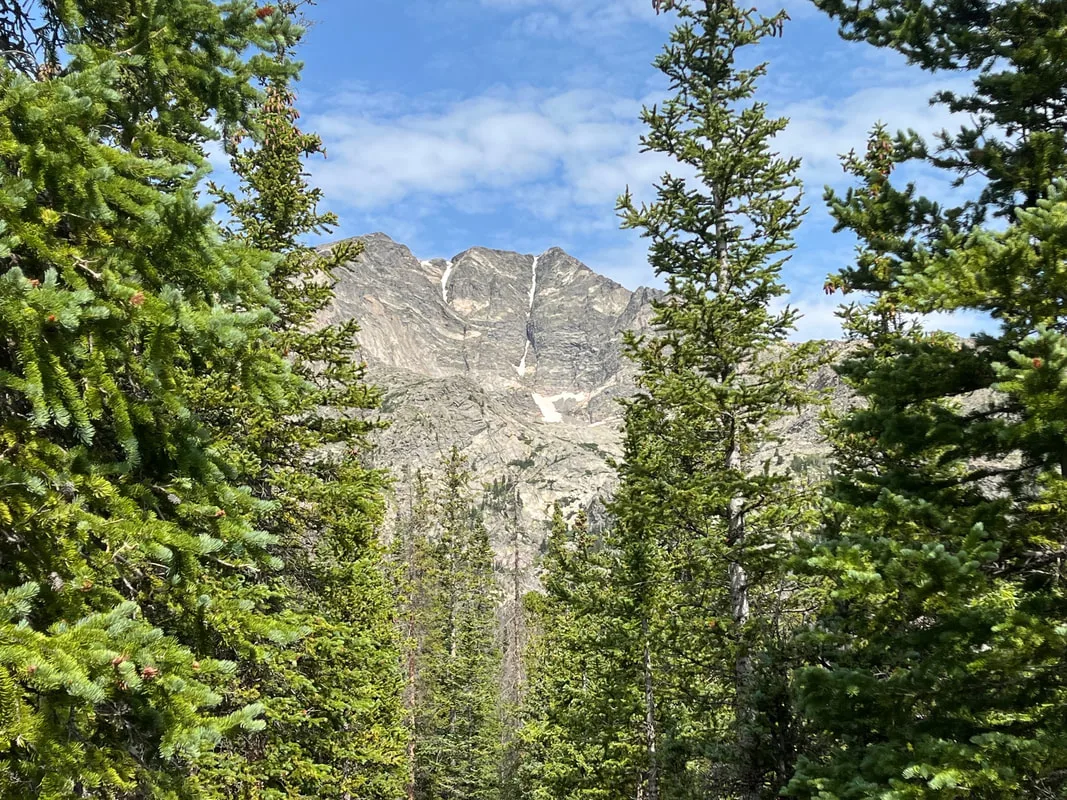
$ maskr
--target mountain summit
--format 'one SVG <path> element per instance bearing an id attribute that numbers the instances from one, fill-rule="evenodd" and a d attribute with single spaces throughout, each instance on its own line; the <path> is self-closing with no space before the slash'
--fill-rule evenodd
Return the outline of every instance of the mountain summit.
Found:
<path id="1" fill-rule="evenodd" d="M 533 412 L 544 407 L 543 422 L 554 423 L 564 414 L 595 422 L 618 413 L 610 400 L 621 368 L 621 332 L 647 325 L 651 289 L 632 292 L 592 270 L 557 247 L 535 256 L 475 247 L 449 259 L 418 260 L 408 248 L 379 233 L 361 237 L 366 247 L 362 258 L 338 274 L 337 296 L 330 321 L 355 317 L 364 329 L 360 339 L 370 364 L 405 370 L 430 378 L 465 376 L 491 391 L 524 393 Z M 553 413 L 546 398 L 558 396 L 567 409 Z"/>
<path id="2" fill-rule="evenodd" d="M 546 534 L 554 503 L 559 502 L 569 511 L 585 507 L 596 525 L 615 478 L 605 459 L 620 455 L 622 410 L 617 400 L 633 393 L 635 370 L 622 353 L 622 332 L 648 330 L 655 290 L 643 287 L 633 292 L 594 271 L 557 247 L 536 255 L 474 247 L 448 259 L 420 260 L 405 246 L 380 233 L 360 237 L 366 249 L 358 259 L 338 271 L 335 302 L 323 317 L 323 323 L 355 318 L 361 325 L 360 339 L 371 380 L 383 389 L 383 410 L 392 425 L 380 434 L 376 460 L 397 475 L 399 497 L 414 470 L 434 471 L 454 444 L 468 458 L 476 485 L 485 484 L 484 515 L 498 554 L 514 547 L 527 572 Z M 781 421 L 782 451 L 788 455 L 816 456 L 826 448 L 818 436 L 815 410 Z M 816 374 L 815 387 L 835 386 L 841 402 L 840 383 L 828 367 Z M 775 449 L 767 458 L 784 459 Z"/>
<path id="3" fill-rule="evenodd" d="M 354 318 L 361 324 L 361 344 L 371 377 L 384 390 L 384 410 L 392 424 L 381 436 L 377 459 L 400 478 L 417 468 L 432 469 L 454 444 L 468 457 L 477 481 L 493 486 L 487 497 L 487 521 L 497 543 L 516 522 L 523 532 L 525 564 L 543 540 L 554 502 L 593 509 L 597 497 L 609 491 L 613 477 L 604 457 L 617 454 L 622 416 L 617 399 L 633 392 L 633 369 L 622 354 L 622 332 L 647 328 L 654 289 L 631 291 L 592 270 L 557 247 L 536 255 L 473 247 L 449 259 L 420 260 L 407 247 L 378 232 L 362 237 L 364 253 L 337 273 L 336 299 L 323 322 Z"/>

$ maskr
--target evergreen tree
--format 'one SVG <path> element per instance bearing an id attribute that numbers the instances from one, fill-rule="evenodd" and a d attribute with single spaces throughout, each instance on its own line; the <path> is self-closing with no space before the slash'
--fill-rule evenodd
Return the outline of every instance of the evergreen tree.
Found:
<path id="1" fill-rule="evenodd" d="M 227 731 L 260 727 L 256 703 L 212 713 L 232 684 L 233 666 L 201 646 L 212 625 L 244 633 L 272 627 L 240 581 L 275 567 L 271 536 L 256 525 L 267 507 L 239 484 L 212 429 L 195 413 L 195 388 L 204 376 L 266 402 L 277 398 L 289 368 L 275 351 L 262 347 L 271 323 L 270 256 L 242 242 L 220 240 L 211 212 L 197 200 L 206 140 L 250 123 L 250 112 L 261 96 L 252 79 L 291 76 L 295 66 L 270 54 L 297 34 L 287 16 L 259 15 L 251 2 L 214 3 L 207 0 L 114 3 L 89 0 L 39 5 L 5 2 L 0 92 L 0 434 L 4 455 L 0 462 L 0 586 L 4 605 L 0 650 L 5 735 L 0 750 L 0 795 L 11 798 L 93 796 L 177 797 L 197 791 L 187 775 Z"/>
<path id="2" fill-rule="evenodd" d="M 357 322 L 316 327 L 316 316 L 333 301 L 333 269 L 358 257 L 358 248 L 344 242 L 321 254 L 302 242 L 307 235 L 328 233 L 337 219 L 318 210 L 321 193 L 307 186 L 302 160 L 323 151 L 320 138 L 297 129 L 293 94 L 286 79 L 272 79 L 256 119 L 253 147 L 234 150 L 233 169 L 241 183 L 240 195 L 213 187 L 231 214 L 230 236 L 278 257 L 269 281 L 276 310 L 269 346 L 292 366 L 290 378 L 276 404 L 258 403 L 224 385 L 203 381 L 201 416 L 214 421 L 231 450 L 231 461 L 243 467 L 242 480 L 272 506 L 260 524 L 277 537 L 285 571 L 260 578 L 258 590 L 279 609 L 288 608 L 290 639 L 228 636 L 214 644 L 236 660 L 243 685 L 235 700 L 265 702 L 267 729 L 225 748 L 200 778 L 227 796 L 243 796 L 253 786 L 257 797 L 396 797 L 404 777 L 404 745 L 398 641 L 393 619 L 395 611 L 385 579 L 377 533 L 383 517 L 383 476 L 362 464 L 375 424 L 366 414 L 377 407 L 377 393 L 367 385 L 356 349 Z M 270 8 L 273 15 L 298 16 L 298 3 L 284 2 Z"/>
<path id="3" fill-rule="evenodd" d="M 634 709 L 640 709 L 642 693 L 625 677 L 622 654 L 608 635 L 611 615 L 607 613 L 609 557 L 590 534 L 585 514 L 580 511 L 570 527 L 557 506 L 541 566 L 543 591 L 530 593 L 526 598 L 532 636 L 525 656 L 528 678 L 521 709 L 522 725 L 519 734 L 519 796 L 539 800 L 554 798 L 601 798 L 629 796 L 635 785 L 635 765 L 641 754 L 640 744 L 634 741 L 631 720 Z"/>
<path id="4" fill-rule="evenodd" d="M 425 702 L 425 684 L 422 678 L 423 655 L 426 642 L 426 619 L 432 592 L 428 573 L 431 568 L 430 536 L 435 516 L 435 510 L 429 482 L 422 471 L 418 470 L 412 475 L 403 477 L 402 484 L 408 491 L 404 503 L 398 510 L 390 553 L 392 587 L 398 610 L 397 621 L 403 645 L 401 662 L 405 677 L 403 697 L 406 731 L 406 769 L 405 796 L 410 800 L 415 800 L 418 776 L 417 759 L 418 742 L 423 730 L 418 724 L 420 709 Z"/>
<path id="5" fill-rule="evenodd" d="M 508 548 L 501 560 L 504 566 L 501 582 L 503 591 L 502 601 L 497 613 L 502 655 L 500 675 L 501 758 L 500 775 L 501 792 L 504 796 L 513 797 L 520 791 L 518 783 L 521 749 L 518 736 L 521 725 L 521 707 L 526 688 L 526 670 L 525 657 L 529 644 L 528 614 L 525 599 L 525 587 L 529 580 L 529 570 L 533 565 L 522 564 L 521 547 L 526 533 L 520 517 L 521 501 L 518 488 L 511 479 L 499 479 L 485 486 L 481 511 L 500 514 L 505 518 L 505 532 Z"/>
<path id="6" fill-rule="evenodd" d="M 810 505 L 787 470 L 771 470 L 774 421 L 812 399 L 802 385 L 815 360 L 815 345 L 792 346 L 785 342 L 798 316 L 794 310 L 773 311 L 770 303 L 787 292 L 779 276 L 801 217 L 797 161 L 777 155 L 771 145 L 787 121 L 767 117 L 764 104 L 750 100 L 766 65 L 740 68 L 748 47 L 780 32 L 785 13 L 769 17 L 721 0 L 670 3 L 680 20 L 657 63 L 675 94 L 659 106 L 644 110 L 644 148 L 670 155 L 692 178 L 664 175 L 653 204 L 636 206 L 628 193 L 619 201 L 623 222 L 651 239 L 650 262 L 667 284 L 667 295 L 654 303 L 653 336 L 629 338 L 628 351 L 640 369 L 637 396 L 628 402 L 621 487 L 612 508 L 617 520 L 611 544 L 618 556 L 612 579 L 629 649 L 632 678 L 641 688 L 645 763 L 638 793 L 646 797 L 708 795 L 751 798 L 774 795 L 791 770 L 793 744 L 787 691 L 763 692 L 771 676 L 784 672 L 770 658 L 787 618 L 782 602 L 790 535 L 805 529 Z"/>
<path id="7" fill-rule="evenodd" d="M 980 175 L 982 183 L 979 200 L 949 216 L 958 218 L 964 209 L 965 228 L 982 222 L 988 212 L 1010 217 L 1015 206 L 1033 207 L 1047 192 L 1051 176 L 1061 175 L 1067 167 L 1067 140 L 1063 122 L 1067 91 L 1063 78 L 1064 22 L 1067 11 L 1062 3 L 1027 0 L 970 0 L 964 4 L 947 0 L 909 0 L 903 3 L 892 0 L 814 0 L 815 5 L 839 21 L 843 37 L 894 49 L 925 70 L 975 75 L 972 92 L 961 94 L 949 91 L 938 92 L 931 101 L 966 116 L 957 132 L 942 132 L 932 153 L 924 142 L 912 138 L 908 156 L 928 159 L 934 165 L 956 174 L 958 186 Z"/>
<path id="8" fill-rule="evenodd" d="M 846 324 L 857 345 L 841 372 L 865 402 L 832 427 L 837 474 L 830 497 L 830 519 L 807 563 L 834 582 L 834 593 L 810 639 L 816 657 L 800 677 L 805 715 L 829 737 L 826 755 L 801 763 L 790 796 L 828 798 L 1060 797 L 1067 791 L 1065 729 L 1063 547 L 1065 441 L 1062 303 L 1066 292 L 1058 243 L 1063 234 L 1063 62 L 1049 55 L 1063 42 L 1064 7 L 1057 3 L 910 4 L 894 9 L 880 2 L 850 7 L 826 4 L 852 35 L 898 49 L 925 67 L 978 69 L 973 95 L 936 99 L 972 113 L 975 122 L 948 136 L 932 156 L 919 137 L 874 130 L 865 155 L 845 162 L 860 183 L 843 197 L 827 193 L 839 227 L 854 231 L 862 242 L 856 263 L 829 280 L 828 288 L 869 293 L 871 300 L 845 307 Z M 946 208 L 891 180 L 896 165 L 919 158 L 979 180 L 980 196 L 966 207 Z M 996 330 L 968 341 L 918 325 L 914 312 L 979 310 L 992 316 Z M 990 210 L 1008 225 L 986 230 L 979 225 Z"/>
<path id="9" fill-rule="evenodd" d="M 500 797 L 501 740 L 500 689 L 501 650 L 497 633 L 496 616 L 499 596 L 488 534 L 475 509 L 469 489 L 470 475 L 463 458 L 454 447 L 443 463 L 443 478 L 438 492 L 430 494 L 422 480 L 416 480 L 411 507 L 398 532 L 394 551 L 408 559 L 402 571 L 402 624 L 407 630 L 409 697 L 412 774 L 409 796 L 424 800 L 495 800 Z"/>

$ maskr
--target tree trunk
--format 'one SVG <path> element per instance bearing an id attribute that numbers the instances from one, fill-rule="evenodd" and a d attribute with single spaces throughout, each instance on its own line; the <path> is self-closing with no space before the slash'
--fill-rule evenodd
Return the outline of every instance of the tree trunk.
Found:
<path id="1" fill-rule="evenodd" d="M 408 776 L 406 790 L 407 800 L 415 800 L 416 776 L 415 762 L 416 756 L 416 710 L 415 705 L 416 658 L 415 649 L 409 638 L 409 650 L 407 658 L 407 675 L 408 683 L 405 702 L 409 719 L 409 726 L 407 747 L 408 767 Z M 409 637 L 414 637 L 414 617 L 412 613 L 409 617 Z"/>
<path id="2" fill-rule="evenodd" d="M 503 623 L 505 633 L 506 649 L 503 676 L 503 700 L 512 707 L 517 707 L 521 699 L 525 675 L 524 670 L 523 655 L 526 639 L 525 621 L 522 594 L 522 574 L 520 554 L 521 526 L 519 511 L 518 489 L 516 487 L 511 504 L 510 515 L 512 556 L 510 580 L 511 584 L 510 608 L 505 605 L 505 616 Z"/>
<path id="3" fill-rule="evenodd" d="M 732 552 L 728 568 L 729 592 L 734 629 L 738 640 L 734 666 L 735 678 L 735 721 L 738 739 L 738 775 L 740 800 L 758 800 L 762 783 L 758 768 L 758 740 L 755 729 L 754 686 L 753 663 L 749 652 L 746 629 L 750 616 L 748 579 L 742 559 L 745 543 L 744 496 L 736 495 L 729 499 L 727 510 L 727 542 Z M 727 470 L 741 473 L 743 466 L 737 418 L 731 413 L 725 420 L 728 429 L 727 448 L 724 465 Z M 718 293 L 729 291 L 729 254 L 724 225 L 720 220 L 716 225 L 718 268 Z M 724 365 L 720 378 L 724 382 L 732 378 L 737 370 L 738 364 Z M 725 206 L 716 196 L 721 220 L 725 215 Z"/>
<path id="4" fill-rule="evenodd" d="M 452 541 L 448 556 L 449 596 L 448 601 L 449 605 L 447 625 L 447 631 L 449 646 L 449 683 L 454 681 L 458 654 L 457 607 L 460 602 L 455 548 L 458 542 Z M 451 785 L 457 774 L 457 754 L 455 746 L 457 725 L 457 708 L 453 703 L 448 710 L 448 723 L 449 743 L 447 760 L 449 768 L 449 781 L 446 787 L 436 787 L 441 796 L 452 799 L 455 795 Z"/>
<path id="5" fill-rule="evenodd" d="M 407 800 L 415 800 L 416 792 L 416 736 L 418 659 L 417 654 L 418 648 L 417 639 L 419 634 L 416 616 L 415 584 L 418 580 L 414 539 L 414 531 L 405 529 L 402 534 L 406 540 L 403 546 L 404 557 L 406 561 L 404 578 L 406 582 L 406 644 L 407 649 L 406 666 L 407 679 L 404 694 L 404 706 L 408 721 L 408 738 L 406 747 L 407 759 L 407 771 L 406 794 Z"/>
<path id="6" fill-rule="evenodd" d="M 728 541 L 734 554 L 729 564 L 729 589 L 733 622 L 738 641 L 735 662 L 735 720 L 738 738 L 738 775 L 741 800 L 759 800 L 762 782 L 758 767 L 758 738 L 755 730 L 754 685 L 754 669 L 748 645 L 746 628 L 750 618 L 748 577 L 740 557 L 745 543 L 744 497 L 736 496 L 730 499 L 728 506 Z M 741 470 L 741 454 L 736 429 L 731 420 L 731 435 L 725 465 L 730 470 Z"/>

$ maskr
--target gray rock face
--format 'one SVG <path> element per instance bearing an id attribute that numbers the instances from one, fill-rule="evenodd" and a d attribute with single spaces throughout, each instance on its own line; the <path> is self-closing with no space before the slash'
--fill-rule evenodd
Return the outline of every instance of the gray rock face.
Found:
<path id="1" fill-rule="evenodd" d="M 336 302 L 323 320 L 329 322 L 355 317 L 362 326 L 361 343 L 370 364 L 402 369 L 434 379 L 465 374 L 490 391 L 535 393 L 548 397 L 562 392 L 600 397 L 619 375 L 622 331 L 647 325 L 651 289 L 632 292 L 600 275 L 555 247 L 538 256 L 478 248 L 469 249 L 450 260 L 420 261 L 406 248 L 380 233 L 362 237 L 366 248 L 359 261 L 340 271 Z"/>
<path id="2" fill-rule="evenodd" d="M 336 300 L 322 322 L 354 318 L 361 324 L 360 340 L 372 380 L 384 389 L 384 413 L 392 425 L 380 435 L 376 458 L 397 476 L 402 496 L 404 477 L 416 469 L 434 470 L 454 444 L 468 457 L 477 484 L 485 484 L 486 519 L 501 558 L 511 564 L 516 550 L 527 573 L 546 534 L 553 504 L 560 501 L 571 513 L 581 506 L 595 511 L 614 486 L 614 474 L 604 459 L 620 455 L 621 408 L 616 400 L 633 392 L 634 369 L 622 353 L 622 332 L 648 329 L 654 289 L 629 290 L 592 270 L 556 247 L 536 256 L 473 247 L 449 260 L 421 261 L 406 247 L 379 233 L 363 237 L 364 254 L 337 274 Z M 798 444 L 788 451 L 806 455 L 821 451 L 814 414 L 782 421 L 782 433 Z M 815 378 L 818 383 L 836 383 L 836 376 L 826 369 Z"/>
<path id="3" fill-rule="evenodd" d="M 487 521 L 501 553 L 519 530 L 520 561 L 528 567 L 544 539 L 554 502 L 562 502 L 570 511 L 594 505 L 611 491 L 614 475 L 604 459 L 619 455 L 621 409 L 616 400 L 632 391 L 634 371 L 622 354 L 622 332 L 647 327 L 653 290 L 631 291 L 592 270 L 556 247 L 536 256 L 473 247 L 451 259 L 418 260 L 409 249 L 381 233 L 362 237 L 365 249 L 360 259 L 338 271 L 335 303 L 323 316 L 322 323 L 354 318 L 361 324 L 360 342 L 371 379 L 384 389 L 383 412 L 392 425 L 379 436 L 378 461 L 403 481 L 414 469 L 434 470 L 454 444 L 468 457 L 477 483 L 493 487 L 486 490 Z M 518 525 L 505 521 L 518 513 Z"/>

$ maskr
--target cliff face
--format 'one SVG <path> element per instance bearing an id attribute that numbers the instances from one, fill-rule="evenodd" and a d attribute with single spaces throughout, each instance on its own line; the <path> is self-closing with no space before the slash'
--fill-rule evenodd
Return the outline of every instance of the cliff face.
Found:
<path id="1" fill-rule="evenodd" d="M 629 291 L 556 248 L 535 256 L 473 247 L 449 260 L 421 261 L 406 247 L 379 233 L 361 237 L 366 249 L 356 261 L 337 272 L 336 300 L 322 322 L 354 318 L 361 324 L 360 340 L 371 380 L 384 389 L 383 411 L 391 426 L 380 435 L 376 461 L 394 471 L 402 495 L 405 476 L 417 468 L 434 469 L 454 444 L 468 457 L 477 484 L 486 484 L 487 521 L 501 552 L 517 538 L 521 563 L 528 567 L 545 536 L 553 504 L 559 500 L 572 511 L 580 506 L 598 510 L 598 499 L 610 493 L 614 475 L 604 458 L 619 454 L 621 411 L 616 399 L 632 392 L 634 371 L 622 354 L 622 332 L 647 328 L 652 290 Z"/>
<path id="2" fill-rule="evenodd" d="M 407 248 L 378 233 L 362 238 L 366 248 L 361 258 L 338 274 L 337 299 L 326 320 L 356 317 L 362 326 L 361 342 L 369 362 L 377 368 L 398 369 L 435 379 L 465 376 L 492 392 L 526 394 L 535 409 L 548 406 L 531 398 L 566 394 L 556 402 L 580 406 L 586 418 L 589 407 L 616 409 L 603 398 L 615 384 L 622 368 L 621 332 L 647 325 L 651 290 L 641 289 L 634 293 L 593 271 L 556 247 L 536 256 L 478 248 L 469 249 L 450 260 L 418 261 Z M 545 421 L 551 424 L 555 415 L 550 409 Z"/>
<path id="3" fill-rule="evenodd" d="M 360 338 L 371 380 L 384 389 L 384 413 L 392 425 L 379 436 L 378 463 L 394 471 L 401 497 L 406 476 L 417 468 L 434 469 L 454 444 L 468 457 L 477 484 L 485 484 L 486 519 L 498 550 L 511 563 L 517 549 L 521 565 L 528 568 L 545 536 L 553 504 L 558 501 L 571 511 L 585 506 L 597 519 L 615 478 L 605 459 L 620 454 L 621 409 L 617 400 L 633 391 L 634 370 L 622 353 L 622 332 L 647 330 L 655 291 L 643 288 L 633 292 L 597 273 L 556 247 L 536 256 L 473 247 L 448 260 L 421 261 L 406 247 L 379 233 L 364 237 L 364 255 L 338 272 L 337 299 L 323 321 L 356 318 L 362 327 Z M 814 413 L 782 421 L 790 455 L 816 453 L 820 450 Z M 815 376 L 819 386 L 836 383 L 830 370 Z"/>

